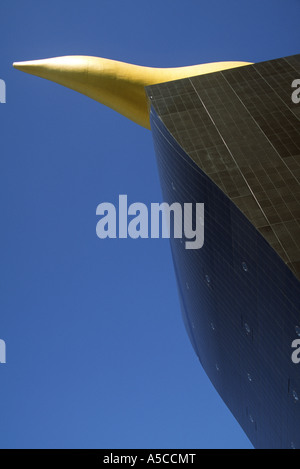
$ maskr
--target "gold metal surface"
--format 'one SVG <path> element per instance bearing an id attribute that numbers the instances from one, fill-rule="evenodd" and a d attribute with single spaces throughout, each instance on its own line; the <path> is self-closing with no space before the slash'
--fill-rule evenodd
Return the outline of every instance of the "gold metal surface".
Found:
<path id="1" fill-rule="evenodd" d="M 218 71 L 249 65 L 247 62 L 221 62 L 174 68 L 155 68 L 140 66 L 102 58 L 86 56 L 65 56 L 54 58 L 14 63 L 13 66 L 18 70 L 50 80 L 77 91 L 115 110 L 142 126 L 150 129 L 149 115 L 145 90 L 145 86 L 151 85 Z"/>

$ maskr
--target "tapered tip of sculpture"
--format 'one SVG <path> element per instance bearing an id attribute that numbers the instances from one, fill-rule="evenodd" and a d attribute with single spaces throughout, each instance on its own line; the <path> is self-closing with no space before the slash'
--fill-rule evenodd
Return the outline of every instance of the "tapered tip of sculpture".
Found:
<path id="1" fill-rule="evenodd" d="M 52 66 L 53 68 L 53 59 L 43 59 L 39 60 L 27 61 L 18 62 L 14 62 L 13 65 L 14 68 L 23 72 L 29 73 L 34 75 L 38 75 L 41 71 L 43 72 L 48 69 Z"/>
<path id="2" fill-rule="evenodd" d="M 41 72 L 42 70 L 42 74 L 45 67 L 42 60 L 36 60 L 34 61 L 14 62 L 13 65 L 14 68 L 21 71 L 32 75 L 41 76 Z"/>
<path id="3" fill-rule="evenodd" d="M 17 69 L 22 71 L 27 72 L 31 69 L 32 69 L 38 65 L 37 63 L 41 61 L 38 60 L 37 61 L 33 61 L 15 62 L 13 63 L 13 67 Z"/>
<path id="4" fill-rule="evenodd" d="M 13 67 L 19 70 L 22 69 L 22 65 L 23 66 L 27 63 L 25 62 L 15 62 L 11 65 L 13 65 Z"/>

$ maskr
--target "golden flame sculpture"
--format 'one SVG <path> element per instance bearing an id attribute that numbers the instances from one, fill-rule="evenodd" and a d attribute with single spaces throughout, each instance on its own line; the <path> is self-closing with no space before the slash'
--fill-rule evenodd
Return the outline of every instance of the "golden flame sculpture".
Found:
<path id="1" fill-rule="evenodd" d="M 149 114 L 145 90 L 146 86 L 214 72 L 249 65 L 249 62 L 220 62 L 173 68 L 154 68 L 135 65 L 103 58 L 87 56 L 64 56 L 55 58 L 22 62 L 16 62 L 12 65 L 18 70 L 50 80 L 77 91 L 111 108 L 127 117 L 143 127 L 150 129 Z"/>

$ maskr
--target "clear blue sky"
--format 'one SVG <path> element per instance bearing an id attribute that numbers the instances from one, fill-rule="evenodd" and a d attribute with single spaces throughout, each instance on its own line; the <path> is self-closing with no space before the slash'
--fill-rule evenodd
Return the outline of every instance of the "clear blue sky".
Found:
<path id="1" fill-rule="evenodd" d="M 96 237 L 96 206 L 102 202 L 117 202 L 118 194 L 128 194 L 129 202 L 162 202 L 151 133 L 96 102 L 63 87 L 12 69 L 11 62 L 67 55 L 93 55 L 149 66 L 179 66 L 226 60 L 261 61 L 299 53 L 300 0 L 218 0 L 157 1 L 65 0 L 37 1 L 1 1 L 0 58 L 0 76 L 7 84 L 7 104 L 0 104 L 1 142 L 0 175 L 1 232 L 0 337 L 7 343 L 7 364 L 0 366 L 0 447 L 9 448 L 252 448 L 250 443 L 206 377 L 190 345 L 182 320 L 168 240 L 101 240 Z"/>

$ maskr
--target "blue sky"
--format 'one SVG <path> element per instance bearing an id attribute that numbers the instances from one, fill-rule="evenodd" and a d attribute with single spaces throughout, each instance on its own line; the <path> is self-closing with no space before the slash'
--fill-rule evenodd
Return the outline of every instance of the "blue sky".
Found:
<path id="1" fill-rule="evenodd" d="M 0 365 L 0 394 L 1 448 L 252 448 L 251 444 L 206 377 L 190 345 L 182 320 L 168 240 L 100 240 L 96 235 L 96 206 L 102 202 L 117 202 L 119 194 L 128 194 L 128 202 L 162 202 L 151 133 L 105 107 L 73 91 L 13 69 L 11 62 L 67 55 L 93 55 L 147 66 L 170 67 L 226 60 L 261 61 L 299 53 L 299 0 L 255 0 L 165 1 L 54 0 L 50 2 L 11 0 L 1 3 L 0 56 L 0 78 L 5 80 L 7 88 L 7 104 L 0 104 L 1 142 L 0 175 L 1 233 L 0 336 L 7 344 L 7 363 Z"/>

